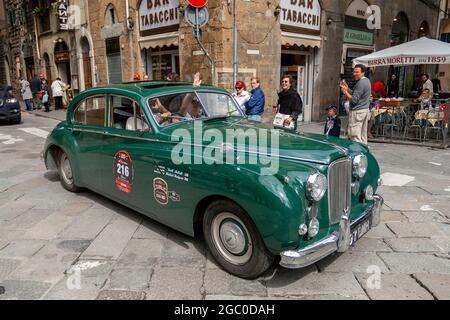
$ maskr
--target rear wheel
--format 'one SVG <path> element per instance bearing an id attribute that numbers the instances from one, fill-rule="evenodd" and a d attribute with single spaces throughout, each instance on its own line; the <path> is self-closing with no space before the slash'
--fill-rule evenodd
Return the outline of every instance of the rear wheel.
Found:
<path id="1" fill-rule="evenodd" d="M 211 253 L 219 264 L 230 273 L 245 279 L 255 279 L 261 275 L 270 268 L 274 260 L 274 256 L 267 250 L 263 241 L 255 225 L 242 208 L 231 202 L 224 200 L 213 202 L 207 209 L 203 221 L 203 232 L 208 247 Z"/>
<path id="2" fill-rule="evenodd" d="M 58 171 L 61 183 L 63 187 L 67 190 L 71 192 L 79 192 L 80 188 L 75 185 L 74 181 L 74 177 L 72 167 L 69 159 L 67 155 L 64 151 L 60 151 L 59 153 L 58 166 Z"/>

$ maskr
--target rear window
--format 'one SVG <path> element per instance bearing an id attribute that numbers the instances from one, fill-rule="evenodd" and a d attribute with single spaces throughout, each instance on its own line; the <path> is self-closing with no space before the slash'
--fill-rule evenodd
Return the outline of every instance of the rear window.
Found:
<path id="1" fill-rule="evenodd" d="M 106 120 L 106 96 L 96 96 L 95 97 L 91 97 L 84 100 L 79 104 L 74 114 L 74 121 L 79 124 L 97 126 L 105 126 Z"/>

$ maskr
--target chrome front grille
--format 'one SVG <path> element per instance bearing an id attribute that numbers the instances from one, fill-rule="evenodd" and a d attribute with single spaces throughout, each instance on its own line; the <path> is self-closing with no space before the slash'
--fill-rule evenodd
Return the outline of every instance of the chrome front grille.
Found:
<path id="1" fill-rule="evenodd" d="M 334 162 L 330 165 L 328 173 L 328 201 L 330 224 L 338 224 L 346 211 L 351 209 L 351 191 L 352 169 L 352 163 L 350 159 L 344 158 Z"/>

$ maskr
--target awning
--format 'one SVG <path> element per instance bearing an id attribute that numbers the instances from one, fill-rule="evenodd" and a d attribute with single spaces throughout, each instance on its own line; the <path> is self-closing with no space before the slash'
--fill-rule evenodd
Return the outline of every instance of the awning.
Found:
<path id="1" fill-rule="evenodd" d="M 353 60 L 353 65 L 362 64 L 368 67 L 385 66 L 395 65 L 399 66 L 414 65 L 427 65 L 450 64 L 450 44 L 440 41 L 422 37 L 422 38 L 373 53 L 372 54 L 360 57 Z"/>
<path id="2" fill-rule="evenodd" d="M 321 46 L 321 39 L 320 37 L 304 35 L 299 34 L 289 33 L 283 32 L 282 34 L 281 41 L 283 46 L 288 46 L 290 47 L 295 46 L 302 47 L 300 46 L 316 48 L 314 47 L 320 48 Z"/>
<path id="3" fill-rule="evenodd" d="M 179 38 L 178 31 L 174 33 L 157 35 L 149 37 L 141 38 L 139 42 L 141 50 L 142 49 L 150 49 L 161 48 L 165 46 L 169 47 L 170 46 L 179 46 Z"/>

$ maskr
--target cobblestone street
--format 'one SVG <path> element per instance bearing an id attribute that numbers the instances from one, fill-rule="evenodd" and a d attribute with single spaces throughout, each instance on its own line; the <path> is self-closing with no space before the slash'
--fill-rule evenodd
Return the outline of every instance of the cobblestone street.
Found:
<path id="1" fill-rule="evenodd" d="M 381 225 L 371 231 L 345 254 L 337 254 L 303 270 L 289 270 L 278 267 L 265 277 L 254 281 L 247 281 L 232 276 L 220 269 L 208 255 L 202 241 L 189 238 L 150 219 L 90 191 L 74 195 L 61 187 L 57 174 L 47 173 L 40 156 L 46 136 L 59 121 L 24 113 L 22 124 L 17 126 L 0 125 L 0 153 L 1 157 L 0 182 L 0 299 L 257 299 L 450 299 L 450 151 L 409 146 L 374 144 L 370 147 L 380 163 L 384 184 L 378 192 L 386 199 Z M 380 287 L 372 290 L 370 284 L 371 270 L 381 270 Z M 304 126 L 305 131 L 320 131 L 321 127 L 317 125 Z M 63 114 L 49 113 L 57 118 Z"/>

